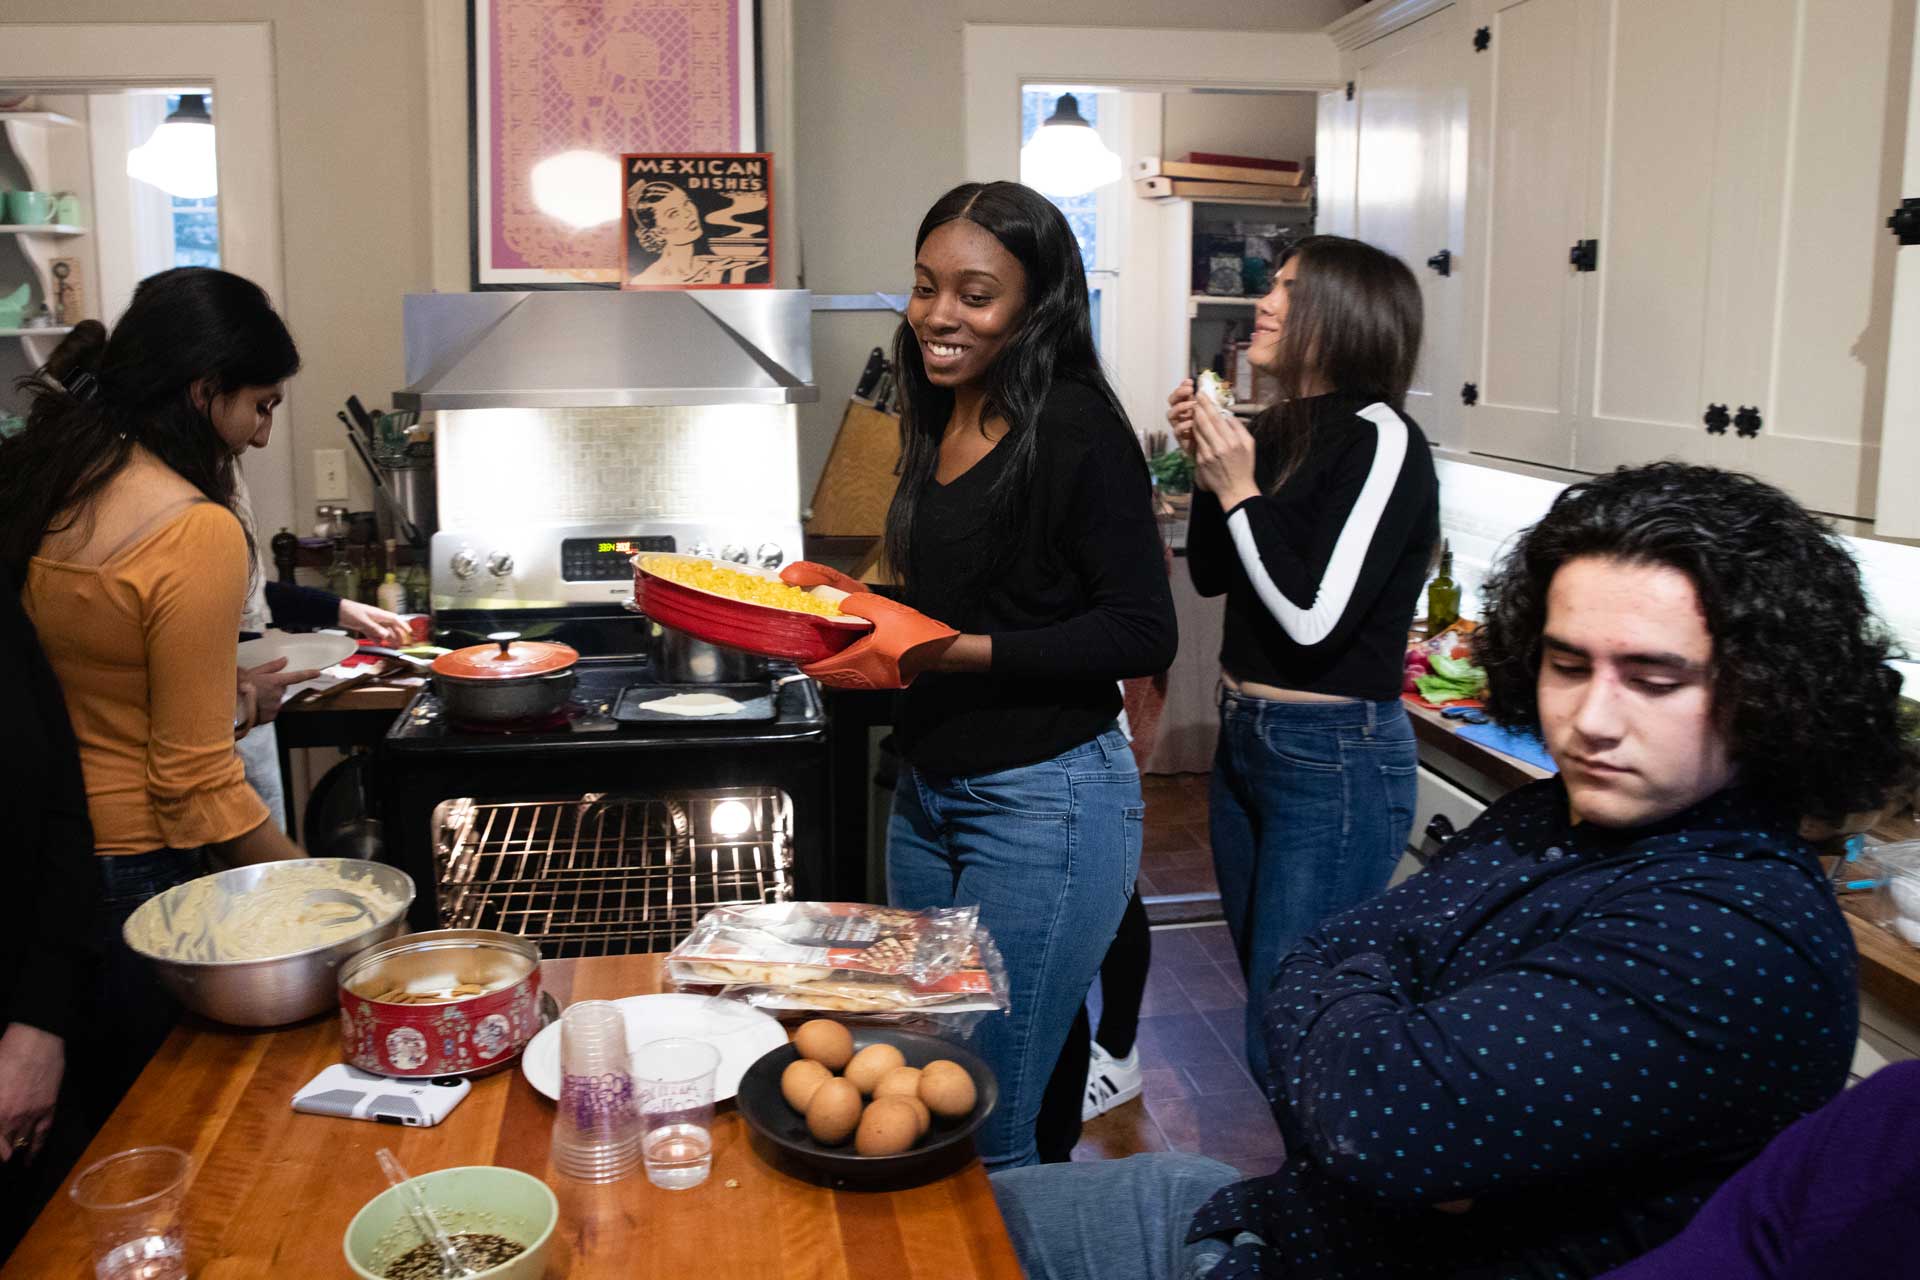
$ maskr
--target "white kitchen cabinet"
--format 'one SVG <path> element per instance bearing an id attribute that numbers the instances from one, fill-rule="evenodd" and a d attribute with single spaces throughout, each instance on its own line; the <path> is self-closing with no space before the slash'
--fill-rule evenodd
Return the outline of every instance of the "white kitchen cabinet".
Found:
<path id="1" fill-rule="evenodd" d="M 1470 65 L 1474 143 L 1470 209 L 1468 353 L 1479 402 L 1466 414 L 1470 450 L 1591 472 L 1670 456 L 1750 472 L 1783 486 L 1814 509 L 1849 517 L 1873 515 L 1888 359 L 1895 243 L 1883 223 L 1898 199 L 1906 120 L 1890 111 L 1891 66 L 1904 96 L 1912 23 L 1896 19 L 1903 0 L 1473 0 L 1473 22 L 1488 31 L 1487 49 Z M 1593 270 L 1569 263 L 1570 249 L 1594 241 Z"/>
<path id="2" fill-rule="evenodd" d="M 1473 59 L 1464 364 L 1475 402 L 1463 415 L 1465 446 L 1472 451 L 1571 468 L 1584 298 L 1568 255 L 1587 220 L 1585 138 L 1590 113 L 1593 6 L 1580 0 L 1503 0 L 1486 13 L 1487 47 Z"/>
<path id="3" fill-rule="evenodd" d="M 1424 306 L 1424 347 L 1406 407 L 1432 441 L 1442 444 L 1461 443 L 1461 364 L 1462 278 L 1459 269 L 1465 232 L 1466 168 L 1468 111 L 1465 60 L 1472 55 L 1460 5 L 1451 5 L 1355 50 L 1353 57 L 1353 235 L 1401 257 L 1420 280 Z M 1340 136 L 1339 126 L 1322 134 Z"/>

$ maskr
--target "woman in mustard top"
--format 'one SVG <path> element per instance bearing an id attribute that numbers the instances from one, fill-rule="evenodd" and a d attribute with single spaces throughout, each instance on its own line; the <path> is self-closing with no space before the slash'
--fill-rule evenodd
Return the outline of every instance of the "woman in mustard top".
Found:
<path id="1" fill-rule="evenodd" d="M 292 338 L 258 286 L 228 272 L 188 267 L 144 280 L 110 337 L 97 322 L 76 327 L 43 370 L 20 383 L 30 402 L 25 430 L 0 443 L 0 576 L 22 584 L 20 598 L 62 689 L 78 746 L 99 876 L 100 904 L 93 929 L 105 964 L 76 1044 L 66 1048 L 62 1104 L 102 1120 L 172 1025 L 177 1009 L 121 938 L 122 923 L 146 898 L 209 870 L 208 857 L 242 863 L 300 856 L 248 785 L 233 743 L 245 724 L 236 696 L 236 643 L 253 567 L 247 531 L 234 511 L 235 456 L 270 433 L 272 412 L 300 361 Z"/>

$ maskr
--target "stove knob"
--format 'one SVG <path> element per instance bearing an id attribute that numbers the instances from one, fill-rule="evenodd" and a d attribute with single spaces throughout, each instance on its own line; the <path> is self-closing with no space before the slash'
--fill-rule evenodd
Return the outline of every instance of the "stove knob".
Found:
<path id="1" fill-rule="evenodd" d="M 479 568 L 478 556 L 469 548 L 463 548 L 451 558 L 450 567 L 456 577 L 463 580 L 472 577 Z"/>
<path id="2" fill-rule="evenodd" d="M 721 550 L 721 558 L 735 563 L 746 564 L 750 559 L 750 554 L 746 548 L 737 544 L 728 544 Z"/>
<path id="3" fill-rule="evenodd" d="M 503 578 L 508 576 L 513 572 L 514 562 L 510 554 L 503 552 L 494 552 L 488 558 L 487 567 L 490 574 L 497 578 Z"/>
<path id="4" fill-rule="evenodd" d="M 704 541 L 695 541 L 688 549 L 687 554 L 698 557 L 712 559 L 714 555 L 712 547 Z"/>
<path id="5" fill-rule="evenodd" d="M 769 569 L 778 569 L 784 561 L 784 550 L 777 544 L 768 542 L 762 544 L 756 549 L 755 558 L 760 566 Z"/>

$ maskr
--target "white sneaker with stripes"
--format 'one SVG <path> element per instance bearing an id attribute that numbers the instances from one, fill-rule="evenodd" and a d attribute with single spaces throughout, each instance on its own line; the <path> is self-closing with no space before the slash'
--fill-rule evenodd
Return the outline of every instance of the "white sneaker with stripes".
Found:
<path id="1" fill-rule="evenodd" d="M 1088 1075 L 1083 1107 L 1083 1121 L 1089 1121 L 1139 1096 L 1143 1086 L 1138 1044 L 1123 1058 L 1116 1058 L 1097 1042 L 1092 1041 Z"/>

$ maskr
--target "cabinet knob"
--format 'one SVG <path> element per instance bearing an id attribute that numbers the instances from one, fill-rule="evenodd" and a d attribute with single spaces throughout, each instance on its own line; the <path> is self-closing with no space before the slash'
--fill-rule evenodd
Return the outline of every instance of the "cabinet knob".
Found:
<path id="1" fill-rule="evenodd" d="M 1726 404 L 1709 404 L 1703 418 L 1708 434 L 1723 435 L 1732 421 Z"/>
<path id="2" fill-rule="evenodd" d="M 1443 843 L 1452 837 L 1455 833 L 1454 825 L 1445 814 L 1435 813 L 1425 828 L 1425 836 L 1437 843 Z"/>
<path id="3" fill-rule="evenodd" d="M 1577 242 L 1569 251 L 1569 263 L 1577 272 L 1592 272 L 1597 270 L 1598 252 L 1598 241 L 1594 239 L 1586 239 Z"/>
<path id="4" fill-rule="evenodd" d="M 1887 224 L 1902 246 L 1920 245 L 1920 198 L 1904 198 L 1889 218 Z"/>
<path id="5" fill-rule="evenodd" d="M 1743 438 L 1751 438 L 1757 435 L 1761 428 L 1763 420 L 1757 406 L 1740 406 L 1732 420 L 1737 435 Z"/>
<path id="6" fill-rule="evenodd" d="M 1427 259 L 1427 265 L 1439 275 L 1443 277 L 1450 277 L 1451 261 L 1452 256 L 1449 250 L 1442 249 Z"/>

